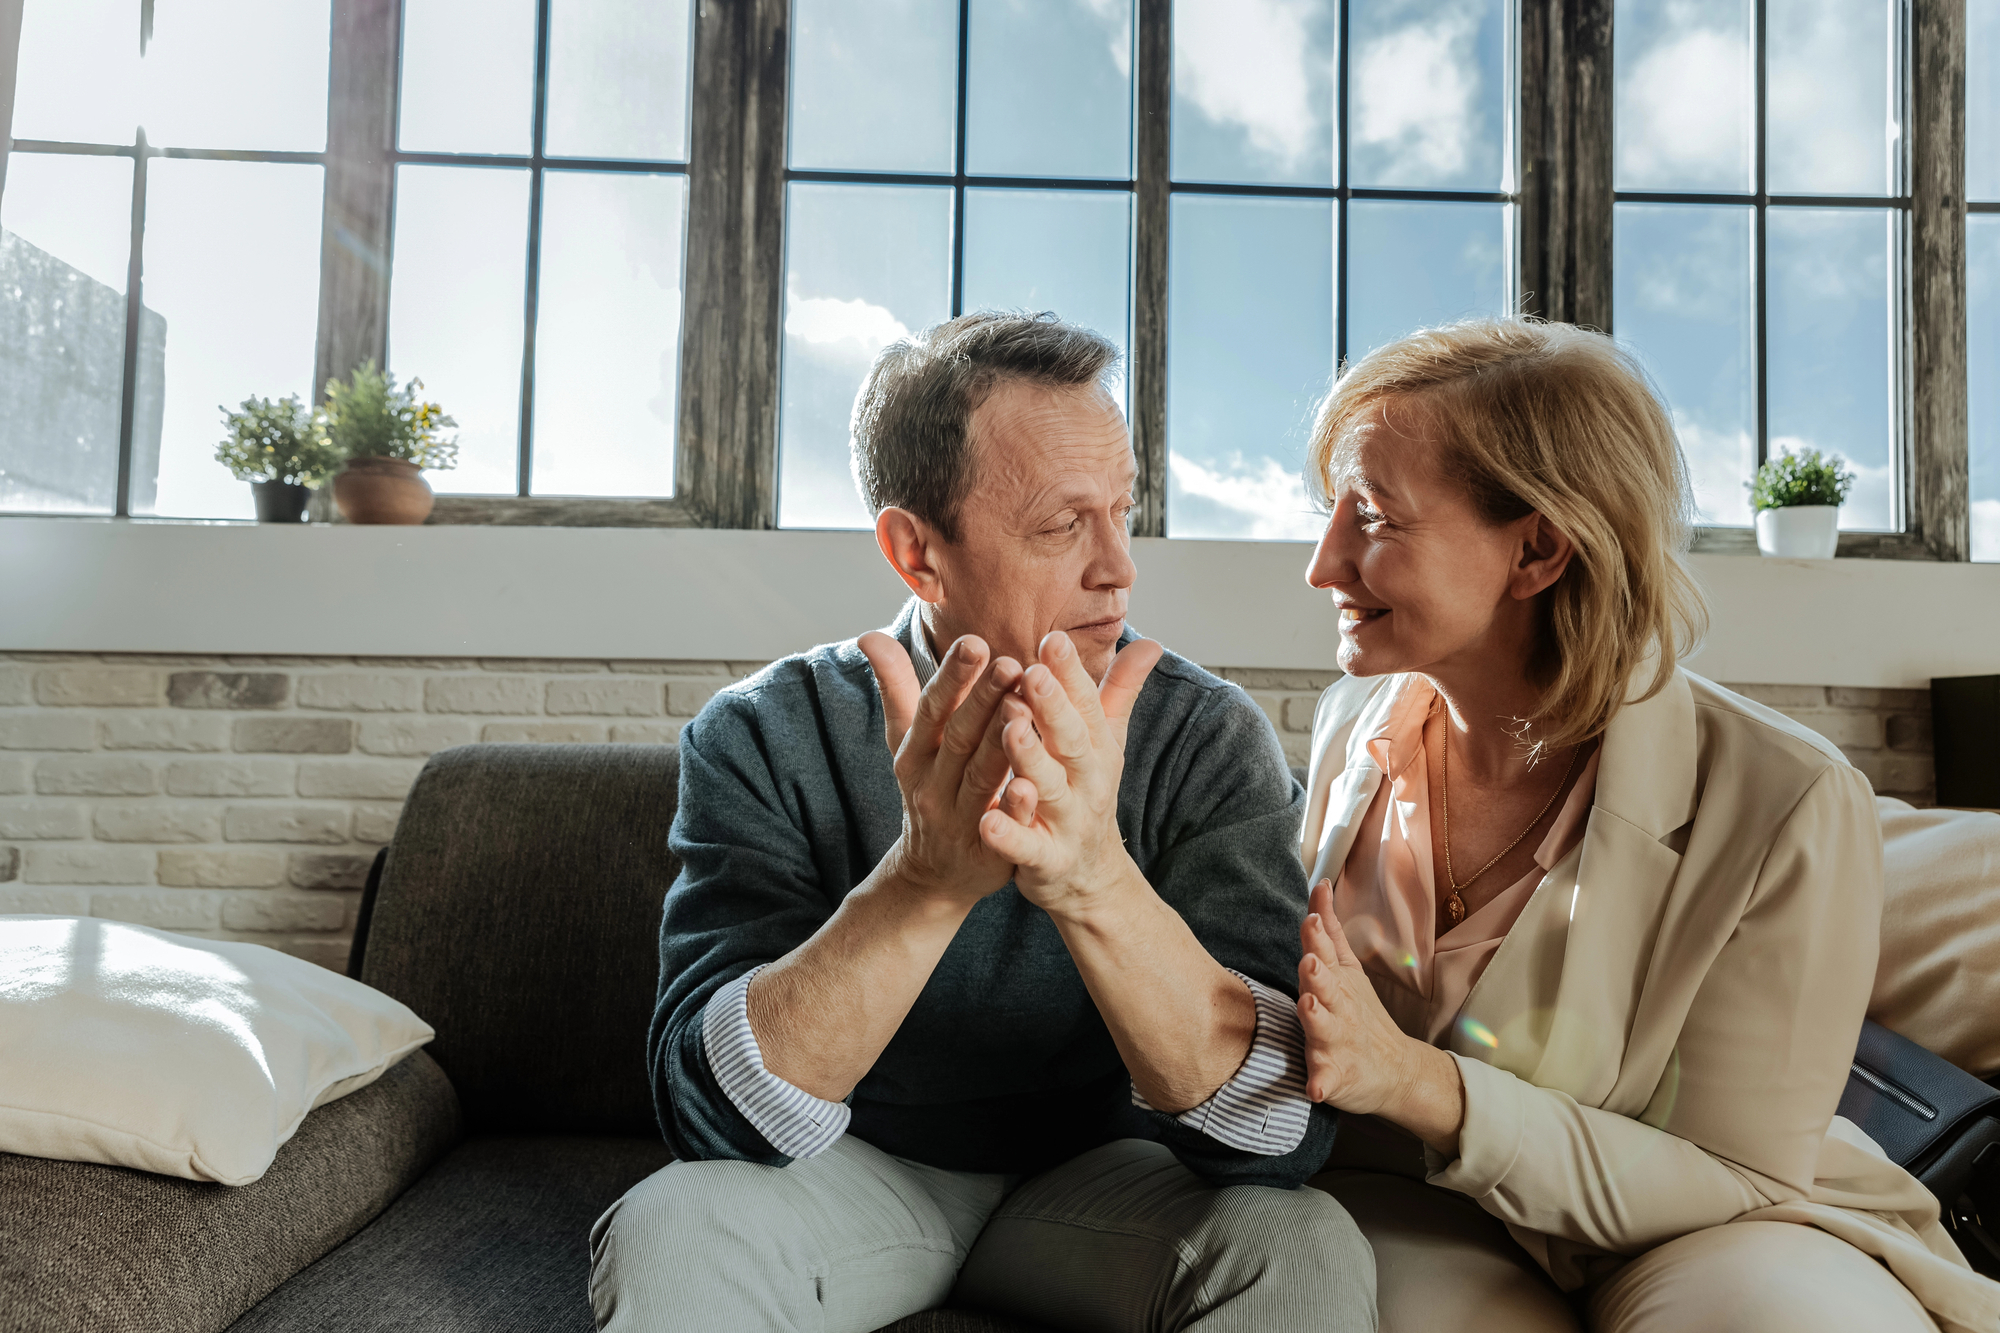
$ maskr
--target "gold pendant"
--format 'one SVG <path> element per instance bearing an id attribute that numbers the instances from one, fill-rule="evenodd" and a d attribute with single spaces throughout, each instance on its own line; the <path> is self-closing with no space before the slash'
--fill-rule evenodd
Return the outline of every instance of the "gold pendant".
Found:
<path id="1" fill-rule="evenodd" d="M 1459 893 L 1454 891 L 1446 900 L 1446 913 L 1451 923 L 1455 925 L 1461 922 L 1466 916 L 1466 907 Z"/>

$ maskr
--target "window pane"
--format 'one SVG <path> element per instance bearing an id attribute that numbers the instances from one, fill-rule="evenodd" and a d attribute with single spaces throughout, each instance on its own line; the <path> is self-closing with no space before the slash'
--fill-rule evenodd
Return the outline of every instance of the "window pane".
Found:
<path id="1" fill-rule="evenodd" d="M 516 494 L 517 480 L 529 173 L 523 170 L 406 165 L 398 168 L 389 339 L 390 364 L 401 378 L 420 377 L 429 397 L 458 421 L 458 467 L 426 477 L 439 493 Z"/>
<path id="2" fill-rule="evenodd" d="M 1306 497 L 1300 474 L 1314 406 L 1330 385 L 1333 360 L 1333 208 L 1330 201 L 1178 195 L 1171 201 L 1168 397 L 1168 533 L 1174 537 L 1312 539 L 1323 525 Z"/>
<path id="3" fill-rule="evenodd" d="M 398 143 L 404 150 L 525 154 L 530 151 L 536 32 L 536 0 L 404 0 Z"/>
<path id="4" fill-rule="evenodd" d="M 14 138 L 130 144 L 142 118 L 138 6 L 127 0 L 28 0 L 23 11 L 12 130 Z"/>
<path id="5" fill-rule="evenodd" d="M 0 196 L 0 510 L 109 513 L 115 508 L 126 317 L 126 271 L 129 249 L 132 170 L 130 159 L 14 154 L 9 157 L 5 196 Z M 158 395 L 135 422 L 135 433 L 144 436 L 145 486 L 150 489 L 158 445 Z M 141 327 L 148 335 L 141 352 L 159 357 L 159 317 L 149 311 Z"/>
<path id="6" fill-rule="evenodd" d="M 1173 73 L 1172 178 L 1190 181 L 1331 185 L 1335 182 L 1336 0 L 1173 0 L 1174 69 Z"/>
<path id="7" fill-rule="evenodd" d="M 537 494 L 666 496 L 672 494 L 676 437 L 685 177 L 671 174 L 549 172 L 545 179 L 536 344 L 532 491 Z"/>
<path id="8" fill-rule="evenodd" d="M 690 28 L 690 0 L 559 0 L 551 10 L 546 151 L 553 155 L 681 161 L 687 157 Z"/>
<path id="9" fill-rule="evenodd" d="M 1126 350 L 1129 321 L 1131 195 L 1123 191 L 1044 191 L 969 188 L 966 198 L 963 309 L 1052 310 L 1065 320 L 1097 331 Z"/>
<path id="10" fill-rule="evenodd" d="M 1504 314 L 1509 304 L 1506 282 L 1506 204 L 1354 200 L 1349 207 L 1347 352 L 1351 360 L 1414 329 L 1471 316 Z"/>
<path id="11" fill-rule="evenodd" d="M 1132 0 L 985 0 L 972 7 L 968 45 L 967 170 L 988 175 L 1127 178 L 1131 175 Z"/>
<path id="12" fill-rule="evenodd" d="M 1892 105 L 1892 62 L 1897 59 L 1898 4 L 1893 0 L 1767 0 L 1768 120 L 1767 182 L 1771 193 L 1893 194 L 1896 177 L 1891 160 L 1899 129 Z"/>
<path id="13" fill-rule="evenodd" d="M 1842 528 L 1890 530 L 1897 526 L 1894 501 L 1892 348 L 1899 345 L 1892 326 L 1891 257 L 1895 252 L 1894 217 L 1886 210 L 1773 208 L 1767 217 L 1768 281 L 1767 294 L 1768 452 L 1773 455 L 1808 446 L 1843 456 L 1860 478 L 1841 514 Z"/>
<path id="14" fill-rule="evenodd" d="M 1360 187 L 1500 190 L 1505 171 L 1507 4 L 1502 0 L 1352 0 L 1350 7 L 1350 184 Z"/>
<path id="15" fill-rule="evenodd" d="M 792 168 L 951 173 L 954 168 L 956 130 L 958 6 L 950 0 L 874 0 L 859 6 L 848 0 L 794 0 L 789 159 Z"/>
<path id="16" fill-rule="evenodd" d="M 1976 214 L 1968 218 L 1968 357 L 1970 369 L 1971 497 L 1972 559 L 2000 562 L 2000 214 Z"/>
<path id="17" fill-rule="evenodd" d="M 1969 199 L 2000 202 L 2000 0 L 1971 0 L 1967 8 L 1968 41 L 1966 78 L 1967 92 L 1967 192 Z"/>
<path id="18" fill-rule="evenodd" d="M 311 397 L 318 301 L 323 169 L 316 165 L 156 159 L 149 166 L 145 243 L 144 301 L 165 319 L 164 378 L 164 406 L 156 513 L 187 517 L 252 517 L 250 492 L 214 459 L 222 409 L 232 409 L 249 395 Z M 141 395 L 147 392 L 149 362 L 141 358 Z"/>
<path id="19" fill-rule="evenodd" d="M 1614 31 L 1615 181 L 1617 188 L 1681 191 L 1749 192 L 1754 188 L 1752 139 L 1754 131 L 1753 8 L 1750 0 L 1617 0 Z"/>
<path id="20" fill-rule="evenodd" d="M 867 527 L 871 520 L 856 492 L 849 468 L 849 421 L 853 402 L 876 353 L 886 344 L 949 316 L 952 190 L 938 187 L 879 187 L 798 183 L 788 187 L 785 321 L 780 416 L 780 525 L 798 527 Z"/>
<path id="21" fill-rule="evenodd" d="M 1752 521 L 1745 486 L 1756 466 L 1755 359 L 1753 285 L 1754 216 L 1751 207 L 1629 204 L 1615 205 L 1614 306 L 1618 339 L 1638 354 L 1668 406 L 1687 462 L 1702 524 L 1746 526 Z"/>
<path id="22" fill-rule="evenodd" d="M 198 4 L 160 4 L 146 57 L 144 122 L 150 143 L 177 147 L 317 151 L 326 146 L 330 21 L 328 0 L 205 0 Z"/>

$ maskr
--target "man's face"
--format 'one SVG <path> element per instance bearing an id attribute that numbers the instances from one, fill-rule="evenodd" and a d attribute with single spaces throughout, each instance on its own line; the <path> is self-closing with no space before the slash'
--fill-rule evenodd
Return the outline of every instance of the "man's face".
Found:
<path id="1" fill-rule="evenodd" d="M 1116 403 L 1101 386 L 1053 389 L 1018 381 L 1000 383 L 973 414 L 970 425 L 973 483 L 959 514 L 960 541 L 936 544 L 935 555 L 942 595 L 932 608 L 932 629 L 940 652 L 962 634 L 977 633 L 995 653 L 1032 664 L 1041 637 L 1058 628 L 1070 634 L 1090 675 L 1101 678 L 1114 656 L 1136 570 L 1129 555 L 1129 524 L 1136 470 L 1126 425 Z"/>

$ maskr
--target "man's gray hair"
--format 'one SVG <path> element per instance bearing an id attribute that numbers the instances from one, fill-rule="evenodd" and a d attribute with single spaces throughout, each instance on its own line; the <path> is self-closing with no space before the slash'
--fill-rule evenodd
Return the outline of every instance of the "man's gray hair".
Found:
<path id="1" fill-rule="evenodd" d="M 1118 349 L 1099 333 L 1061 321 L 1055 314 L 978 312 L 940 323 L 882 349 L 855 402 L 851 426 L 851 460 L 857 486 L 872 515 L 892 506 L 906 509 L 932 525 L 947 542 L 959 541 L 958 514 L 974 479 L 969 436 L 971 416 L 1001 381 L 1019 380 L 1058 389 L 1101 384 L 1119 361 Z"/>

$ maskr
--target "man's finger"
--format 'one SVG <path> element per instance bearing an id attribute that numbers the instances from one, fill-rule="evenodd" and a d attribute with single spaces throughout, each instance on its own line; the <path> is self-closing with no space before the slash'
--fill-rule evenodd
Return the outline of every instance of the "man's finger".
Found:
<path id="1" fill-rule="evenodd" d="M 1027 716 L 1026 707 L 1017 698 L 1003 694 L 989 711 L 989 717 L 978 746 L 965 764 L 960 786 L 961 800 L 971 800 L 982 808 L 990 803 L 1007 779 L 1011 764 L 1006 754 L 1002 734 L 1007 723 L 1016 716 Z M 1012 659 L 1003 657 L 997 661 L 947 728 L 947 733 L 978 704 L 981 692 L 991 680 L 1001 689 L 1010 689 L 1013 682 L 1018 682 L 1020 667 Z M 998 686 L 1003 668 L 1012 668 L 1012 682 Z"/>
<path id="2" fill-rule="evenodd" d="M 1037 792 L 1039 805 L 1046 806 L 1060 802 L 1069 790 L 1068 770 L 1051 755 L 1031 724 L 1025 718 L 1008 722 L 1003 732 L 1003 741 L 1006 757 L 1015 773 L 1032 784 Z"/>
<path id="3" fill-rule="evenodd" d="M 1046 830 L 1034 825 L 1021 823 L 997 809 L 984 814 L 979 824 L 979 834 L 984 845 L 1017 867 L 1045 868 L 1051 863 L 1054 850 L 1054 840 Z"/>
<path id="4" fill-rule="evenodd" d="M 1034 823 L 1038 806 L 1038 794 L 1032 783 L 1025 779 L 1017 777 L 1009 781 L 1001 794 L 997 807 L 999 811 L 1018 823 L 1025 825 Z"/>
<path id="5" fill-rule="evenodd" d="M 898 751 L 915 715 L 921 693 L 913 665 L 903 645 L 883 631 L 871 631 L 860 636 L 858 645 L 874 670 L 883 705 L 887 746 L 892 754 Z"/>
<path id="6" fill-rule="evenodd" d="M 1163 656 L 1164 649 L 1158 642 L 1141 638 L 1126 646 L 1115 658 L 1099 691 L 1101 706 L 1107 721 L 1122 739 L 1124 726 L 1150 672 Z"/>
<path id="7" fill-rule="evenodd" d="M 1105 721 L 1097 683 L 1086 672 L 1073 642 L 1064 631 L 1054 631 L 1044 637 L 1038 648 L 1038 660 L 1052 672 L 1093 738 L 1100 735 Z"/>
<path id="8" fill-rule="evenodd" d="M 1010 657 L 999 657 L 986 667 L 946 721 L 941 737 L 934 775 L 944 791 L 958 790 L 967 779 L 967 770 L 997 715 L 1000 703 L 1019 683 L 1022 667 Z M 995 771 L 981 790 L 981 803 L 997 788 L 1001 774 Z"/>
<path id="9" fill-rule="evenodd" d="M 987 664 L 989 653 L 983 639 L 967 635 L 954 642 L 945 653 L 936 673 L 923 691 L 910 726 L 907 744 L 914 757 L 925 761 L 935 754 L 942 740 L 945 725 L 977 683 Z"/>
<path id="10" fill-rule="evenodd" d="M 1037 662 L 1024 675 L 1020 692 L 1032 712 L 1036 727 L 1049 751 L 1068 768 L 1075 770 L 1087 764 L 1097 747 L 1096 734 L 1102 730 L 1101 718 L 1095 726 L 1087 720 L 1057 674 L 1045 663 Z M 1090 710 L 1096 711 L 1095 687 L 1088 688 Z"/>

